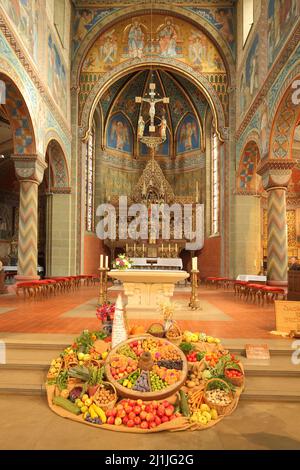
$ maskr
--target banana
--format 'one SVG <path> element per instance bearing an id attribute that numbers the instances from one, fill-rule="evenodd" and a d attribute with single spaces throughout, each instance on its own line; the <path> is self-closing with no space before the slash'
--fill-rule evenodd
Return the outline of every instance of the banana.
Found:
<path id="1" fill-rule="evenodd" d="M 91 405 L 93 407 L 93 410 L 97 413 L 97 417 L 98 415 L 101 421 L 103 425 L 104 424 L 105 424 L 107 419 L 106 416 L 105 412 L 99 407 L 95 404 Z"/>
<path id="2" fill-rule="evenodd" d="M 98 417 L 98 415 L 95 410 L 94 411 L 93 405 L 90 405 L 89 409 L 89 413 L 92 419 L 94 419 Z"/>

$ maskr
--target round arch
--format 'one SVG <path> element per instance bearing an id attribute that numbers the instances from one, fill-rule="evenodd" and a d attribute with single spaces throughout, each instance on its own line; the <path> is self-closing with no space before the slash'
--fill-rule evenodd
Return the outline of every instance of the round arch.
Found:
<path id="1" fill-rule="evenodd" d="M 62 147 L 59 141 L 55 138 L 55 134 L 48 133 L 46 141 L 47 142 L 46 149 L 46 160 L 48 160 L 49 165 L 49 169 L 51 172 L 51 177 L 52 181 L 49 182 L 50 188 L 51 191 L 56 192 L 66 193 L 70 192 L 70 176 L 69 167 Z"/>
<path id="2" fill-rule="evenodd" d="M 146 8 L 142 5 L 133 5 L 111 14 L 95 25 L 88 33 L 82 41 L 81 44 L 74 57 L 71 75 L 71 81 L 72 87 L 77 87 L 79 84 L 80 73 L 84 59 L 90 48 L 101 32 L 103 32 L 116 23 L 127 18 L 129 19 L 134 16 L 138 16 L 142 14 L 161 13 L 165 13 L 169 16 L 173 16 L 181 18 L 187 21 L 204 32 L 212 41 L 221 55 L 228 75 L 228 85 L 232 87 L 235 83 L 235 63 L 232 52 L 228 44 L 223 37 L 220 32 L 201 16 L 191 11 L 188 11 L 180 7 L 172 5 L 172 10 L 171 15 L 169 6 L 165 5 L 152 5 L 152 9 Z"/>
<path id="3" fill-rule="evenodd" d="M 269 159 L 292 159 L 292 153 L 293 139 L 296 126 L 299 124 L 300 118 L 300 101 L 299 96 L 300 74 L 300 66 L 298 65 L 293 71 L 288 81 L 283 88 L 278 96 L 274 106 L 271 118 L 271 129 L 269 151 L 268 155 Z"/>
<path id="4" fill-rule="evenodd" d="M 0 82 L 2 89 L 4 100 L 3 105 L 6 111 L 12 130 L 13 137 L 14 153 L 20 155 L 31 155 L 36 154 L 36 139 L 32 119 L 24 96 L 19 87 L 14 80 L 0 70 Z"/>
<path id="5" fill-rule="evenodd" d="M 148 59 L 141 61 L 138 59 L 132 59 L 130 62 L 122 63 L 114 67 L 113 74 L 110 72 L 105 73 L 94 86 L 90 92 L 84 104 L 80 119 L 80 129 L 79 127 L 80 136 L 83 140 L 87 138 L 88 132 L 90 128 L 94 112 L 98 102 L 103 94 L 111 84 L 123 76 L 131 72 L 146 68 L 154 67 L 161 68 L 162 66 L 166 69 L 175 71 L 191 81 L 199 87 L 209 103 L 213 113 L 214 119 L 217 125 L 217 132 L 221 141 L 228 140 L 228 129 L 226 126 L 226 121 L 223 107 L 219 97 L 213 86 L 201 73 L 197 72 L 191 67 L 182 63 L 177 63 L 174 66 L 174 61 L 162 57 L 159 62 Z"/>
<path id="6" fill-rule="evenodd" d="M 252 133 L 247 140 L 242 150 L 237 173 L 237 193 L 245 193 L 249 194 L 256 193 L 256 180 L 257 176 L 256 172 L 261 155 L 258 136 L 256 133 Z"/>

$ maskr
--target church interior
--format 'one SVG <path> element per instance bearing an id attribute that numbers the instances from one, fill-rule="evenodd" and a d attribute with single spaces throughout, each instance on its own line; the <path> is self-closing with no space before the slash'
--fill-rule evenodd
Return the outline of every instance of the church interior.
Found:
<path id="1" fill-rule="evenodd" d="M 2 418 L 0 449 L 136 449 L 138 445 L 145 449 L 299 449 L 300 370 L 299 366 L 300 308 L 300 0 L 152 0 L 0 0 L 0 411 Z M 60 418 L 47 406 L 46 381 L 50 362 L 84 331 L 100 331 L 104 324 L 96 314 L 103 305 L 118 304 L 120 297 L 128 334 L 149 333 L 152 325 L 162 324 L 162 305 L 171 307 L 173 324 L 181 332 L 199 332 L 221 340 L 223 347 L 242 362 L 246 379 L 238 408 L 215 428 L 202 433 L 176 432 L 175 437 L 165 432 L 137 436 L 133 433 L 120 436 L 108 429 L 98 429 Z M 104 210 L 115 216 L 103 225 Z M 158 209 L 156 230 L 149 224 Z M 126 201 L 126 215 L 121 201 Z"/>

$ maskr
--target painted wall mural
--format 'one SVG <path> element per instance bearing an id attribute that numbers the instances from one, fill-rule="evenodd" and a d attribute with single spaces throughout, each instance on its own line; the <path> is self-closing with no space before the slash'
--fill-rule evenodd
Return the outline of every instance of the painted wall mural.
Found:
<path id="1" fill-rule="evenodd" d="M 99 22 L 109 15 L 117 10 L 117 8 L 112 8 L 108 9 L 85 9 L 77 10 L 73 24 L 73 53 L 74 55 L 81 43 L 90 30 Z"/>
<path id="2" fill-rule="evenodd" d="M 111 117 L 107 127 L 106 144 L 108 148 L 129 154 L 132 154 L 133 150 L 133 136 L 131 127 L 129 122 L 127 118 L 121 113 L 117 113 Z"/>
<path id="3" fill-rule="evenodd" d="M 66 69 L 61 57 L 58 47 L 50 31 L 48 31 L 48 85 L 52 93 L 55 100 L 66 115 L 67 109 L 67 82 Z"/>
<path id="4" fill-rule="evenodd" d="M 189 114 L 184 117 L 179 126 L 177 132 L 177 153 L 180 154 L 192 151 L 200 148 L 200 135 L 199 126 L 195 116 Z"/>
<path id="5" fill-rule="evenodd" d="M 99 36 L 90 50 L 83 64 L 82 72 L 103 73 L 112 70 L 115 65 L 130 59 L 151 57 L 155 59 L 164 58 L 172 58 L 183 62 L 204 73 L 226 73 L 222 58 L 211 40 L 201 31 L 193 27 L 185 21 L 177 18 L 169 17 L 155 13 L 152 17 L 152 33 L 151 35 L 150 15 L 137 16 L 131 21 L 127 19 L 120 22 L 116 29 L 115 25 Z"/>
<path id="6" fill-rule="evenodd" d="M 240 109 L 241 113 L 244 113 L 250 104 L 255 95 L 258 90 L 259 86 L 258 57 L 259 41 L 259 37 L 257 33 L 254 39 L 247 56 L 245 65 L 245 69 L 242 74 L 240 84 Z"/>
<path id="7" fill-rule="evenodd" d="M 23 43 L 35 62 L 37 62 L 38 58 L 39 37 L 38 33 L 39 17 L 39 0 L 1 0 L 1 5 L 13 23 L 20 36 Z"/>
<path id="8" fill-rule="evenodd" d="M 300 4 L 299 0 L 269 0 L 268 7 L 268 65 L 271 67 L 282 46 L 299 18 L 300 12 Z"/>
<path id="9" fill-rule="evenodd" d="M 233 53 L 235 54 L 236 49 L 236 45 L 235 16 L 233 7 L 212 8 L 187 7 L 185 8 L 199 15 L 209 22 L 213 27 L 217 29 L 228 43 Z"/>

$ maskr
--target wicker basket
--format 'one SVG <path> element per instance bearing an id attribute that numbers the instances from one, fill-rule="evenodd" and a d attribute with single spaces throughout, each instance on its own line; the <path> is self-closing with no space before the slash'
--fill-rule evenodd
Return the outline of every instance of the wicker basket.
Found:
<path id="1" fill-rule="evenodd" d="M 155 337 L 162 338 L 165 336 L 165 332 L 162 324 L 160 323 L 155 323 L 151 324 L 147 331 L 147 333 Z M 161 332 L 151 332 L 151 328 L 155 326 L 157 326 L 162 327 L 162 328 Z"/>
<path id="2" fill-rule="evenodd" d="M 101 402 L 101 397 L 99 400 L 99 392 L 101 387 L 100 386 L 93 398 L 94 403 L 98 406 L 105 411 L 114 407 L 116 403 L 118 398 L 116 389 L 114 385 L 112 383 L 103 381 L 102 384 L 105 388 L 109 388 L 114 394 L 114 399 L 109 402 L 110 403 L 105 403 L 105 404 Z"/>
<path id="3" fill-rule="evenodd" d="M 218 379 L 213 378 L 213 379 L 208 380 L 204 388 L 204 402 L 211 408 L 216 409 L 218 415 L 224 415 L 230 413 L 235 403 L 235 397 L 229 386 L 224 380 L 217 378 Z M 225 388 L 227 388 L 229 397 L 230 397 L 230 403 L 226 405 L 224 405 L 218 404 L 212 401 L 208 398 L 207 399 L 207 394 L 208 390 L 218 389 L 218 383 L 221 383 L 220 382 L 225 385 Z M 213 385 L 215 381 L 215 386 L 213 386 Z"/>
<path id="4" fill-rule="evenodd" d="M 172 343 L 178 346 L 181 344 L 183 336 L 182 331 L 179 326 L 177 322 L 173 321 L 166 333 L 166 338 Z M 170 330 L 174 330 L 177 334 L 178 332 L 177 336 L 170 336 Z"/>
<path id="5" fill-rule="evenodd" d="M 245 378 L 244 371 L 240 364 L 238 365 L 240 372 L 243 374 L 239 377 L 228 377 L 226 373 L 227 371 L 226 367 L 224 373 L 224 374 L 227 380 L 233 385 L 237 387 L 242 387 L 244 383 Z M 231 369 L 230 366 L 229 369 Z"/>

